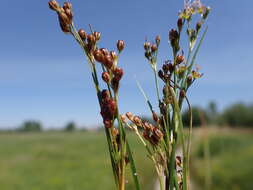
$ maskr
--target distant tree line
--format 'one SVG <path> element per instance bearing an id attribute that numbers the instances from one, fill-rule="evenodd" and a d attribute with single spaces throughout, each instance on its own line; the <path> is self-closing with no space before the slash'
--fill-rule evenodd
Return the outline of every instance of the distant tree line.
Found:
<path id="1" fill-rule="evenodd" d="M 236 103 L 226 108 L 221 112 L 219 112 L 218 113 L 216 104 L 212 101 L 206 109 L 199 107 L 195 107 L 197 106 L 192 107 L 193 122 L 193 126 L 197 127 L 203 125 L 213 125 L 219 126 L 240 127 L 244 127 L 253 128 L 253 104 Z M 185 126 L 188 126 L 190 121 L 189 112 L 189 110 L 185 110 L 183 113 L 183 122 Z"/>
<path id="2" fill-rule="evenodd" d="M 18 127 L 14 129 L 10 130 L 11 129 L 5 130 L 1 130 L 4 131 L 8 131 L 25 132 L 39 132 L 43 131 L 43 126 L 41 122 L 36 120 L 29 120 L 25 121 Z M 60 128 L 54 128 L 50 129 L 50 128 L 47 130 L 54 131 L 62 131 L 71 132 L 79 130 L 83 130 L 82 131 L 86 130 L 86 128 L 77 128 L 75 122 L 71 121 L 72 122 L 68 122 L 64 127 Z"/>

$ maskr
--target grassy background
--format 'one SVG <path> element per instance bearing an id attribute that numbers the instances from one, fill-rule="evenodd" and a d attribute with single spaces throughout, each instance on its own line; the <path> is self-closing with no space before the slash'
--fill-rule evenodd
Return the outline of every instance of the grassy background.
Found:
<path id="1" fill-rule="evenodd" d="M 214 190 L 253 190 L 253 182 L 252 178 L 253 174 L 253 132 L 249 130 L 246 131 L 242 130 L 229 130 L 223 131 L 217 130 L 219 131 L 209 131 L 210 134 L 208 138 L 207 131 L 202 131 L 198 136 L 198 140 L 194 141 L 193 145 L 194 149 L 193 161 L 193 170 L 194 178 L 200 186 L 205 187 L 206 176 L 209 175 L 211 176 L 211 185 L 208 189 Z M 210 171 L 208 171 L 208 163 L 204 155 L 205 144 L 207 141 L 209 143 L 210 161 Z"/>
<path id="2" fill-rule="evenodd" d="M 71 133 L 57 132 L 45 132 L 43 133 L 24 133 L 0 134 L 0 189 L 7 190 L 87 190 L 96 189 L 110 190 L 115 189 L 107 148 L 105 138 L 103 132 L 75 132 Z M 136 139 L 132 133 L 129 138 L 133 148 L 133 153 L 137 163 L 136 163 L 143 189 L 151 189 L 154 182 L 151 161 L 145 158 L 146 154 L 142 145 L 134 139 Z M 127 189 L 134 189 L 132 183 L 130 175 L 127 179 Z"/>

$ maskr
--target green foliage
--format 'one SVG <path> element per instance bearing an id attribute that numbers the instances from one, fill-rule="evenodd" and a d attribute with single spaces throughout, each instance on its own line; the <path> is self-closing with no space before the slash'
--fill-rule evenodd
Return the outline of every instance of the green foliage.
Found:
<path id="1" fill-rule="evenodd" d="M 222 125 L 226 125 L 234 127 L 236 126 L 253 127 L 253 105 L 246 105 L 242 103 L 237 103 L 231 106 L 226 109 L 220 117 L 220 122 Z"/>
<path id="2" fill-rule="evenodd" d="M 42 130 L 42 126 L 40 122 L 32 120 L 28 121 L 26 121 L 17 129 L 18 131 L 27 132 L 38 132 Z"/>
<path id="3" fill-rule="evenodd" d="M 209 123 L 209 116 L 207 112 L 203 109 L 199 107 L 192 107 L 192 119 L 193 127 L 198 127 L 202 125 L 205 125 L 208 121 Z M 183 112 L 182 117 L 183 122 L 184 126 L 189 126 L 190 121 L 190 117 L 189 110 L 187 110 Z"/>
<path id="4" fill-rule="evenodd" d="M 64 130 L 68 132 L 72 132 L 72 131 L 76 130 L 76 126 L 74 122 L 70 122 L 65 126 Z"/>
<path id="5" fill-rule="evenodd" d="M 103 132 L 75 132 L 71 133 L 57 132 L 31 133 L 26 134 L 22 133 L 0 134 L 0 164 L 1 168 L 0 177 L 1 190 L 89 190 L 112 190 L 116 189 L 111 170 L 110 160 L 106 151 L 106 140 Z M 133 148 L 133 155 L 137 163 L 137 173 L 140 178 L 142 189 L 150 190 L 154 182 L 154 172 L 150 159 L 143 159 L 145 152 L 141 143 L 136 140 L 135 136 L 129 134 L 129 139 L 130 143 Z M 127 179 L 126 190 L 131 190 L 135 188 L 130 173 L 129 167 L 127 173 Z"/>
<path id="6" fill-rule="evenodd" d="M 253 156 L 253 135 L 251 131 L 247 134 L 236 131 L 237 132 L 230 132 L 227 134 L 212 135 L 209 139 L 210 145 L 211 163 L 212 190 L 222 190 L 226 189 L 237 190 L 249 190 L 253 189 L 253 183 L 252 179 L 253 173 L 253 165 L 251 164 Z M 203 185 L 206 173 L 206 163 L 203 157 L 204 138 L 203 139 L 194 146 L 198 146 L 197 147 L 194 152 L 193 158 L 194 162 L 193 167 L 194 177 L 197 182 L 201 185 Z"/>

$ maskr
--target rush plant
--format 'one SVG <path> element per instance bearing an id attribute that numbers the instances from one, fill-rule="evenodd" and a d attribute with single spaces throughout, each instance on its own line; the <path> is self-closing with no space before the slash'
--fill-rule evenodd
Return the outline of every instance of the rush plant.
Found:
<path id="1" fill-rule="evenodd" d="M 172 58 L 164 63 L 161 70 L 157 71 L 157 59 L 160 42 L 160 36 L 157 36 L 154 43 L 146 41 L 144 44 L 145 56 L 154 74 L 157 99 L 159 110 L 154 110 L 152 105 L 143 89 L 139 86 L 147 102 L 154 121 L 152 124 L 129 112 L 125 114 L 120 114 L 118 103 L 120 82 L 124 74 L 123 69 L 118 66 L 119 56 L 124 49 L 125 45 L 124 41 L 118 40 L 116 44 L 117 51 L 110 51 L 105 48 L 99 48 L 100 33 L 95 31 L 90 27 L 89 33 L 82 29 L 76 30 L 73 19 L 72 3 L 66 2 L 61 7 L 56 0 L 49 1 L 49 8 L 57 13 L 60 26 L 64 33 L 71 34 L 82 49 L 88 63 L 98 100 L 104 125 L 115 183 L 118 190 L 125 190 L 125 172 L 129 162 L 136 190 L 140 189 L 139 181 L 131 151 L 126 135 L 125 126 L 133 130 L 144 145 L 147 151 L 148 156 L 153 163 L 160 181 L 160 186 L 161 190 L 189 190 L 189 163 L 192 123 L 190 121 L 189 134 L 186 138 L 183 128 L 182 115 L 182 106 L 185 99 L 190 110 L 192 110 L 187 96 L 187 92 L 189 88 L 196 80 L 202 76 L 198 68 L 194 68 L 197 54 L 207 31 L 207 27 L 202 34 L 201 31 L 209 13 L 210 9 L 204 5 L 198 0 L 191 2 L 186 0 L 184 8 L 180 13 L 177 22 L 177 28 L 169 31 L 169 43 L 172 49 Z M 185 59 L 184 52 L 181 47 L 181 36 L 185 33 L 188 39 L 188 45 L 187 58 Z M 162 92 L 159 91 L 159 77 L 163 84 L 163 88 Z M 182 156 L 175 154 L 180 147 L 182 148 Z M 101 67 L 102 72 L 99 75 L 97 67 Z M 192 18 L 199 15 L 198 18 Z M 201 34 L 200 39 L 197 37 Z M 165 183 L 163 183 L 165 177 Z"/>

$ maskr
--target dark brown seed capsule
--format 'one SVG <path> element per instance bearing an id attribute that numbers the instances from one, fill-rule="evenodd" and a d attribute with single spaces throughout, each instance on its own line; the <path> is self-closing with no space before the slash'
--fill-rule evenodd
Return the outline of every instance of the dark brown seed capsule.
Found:
<path id="1" fill-rule="evenodd" d="M 124 41 L 122 40 L 118 40 L 117 43 L 117 48 L 120 53 L 123 49 L 124 49 L 125 45 Z"/>
<path id="2" fill-rule="evenodd" d="M 179 18 L 177 22 L 178 30 L 181 31 L 183 26 L 183 19 L 181 18 Z"/>
<path id="3" fill-rule="evenodd" d="M 178 55 L 176 58 L 176 64 L 180 64 L 180 63 L 184 62 L 184 56 L 182 55 Z"/>
<path id="4" fill-rule="evenodd" d="M 124 73 L 123 69 L 118 67 L 114 69 L 113 73 L 116 79 L 119 80 L 121 79 Z"/>
<path id="5" fill-rule="evenodd" d="M 115 51 L 111 51 L 110 54 L 113 60 L 115 60 L 117 57 L 117 55 Z"/>
<path id="6" fill-rule="evenodd" d="M 49 8 L 55 11 L 58 11 L 60 7 L 57 1 L 56 0 L 52 0 L 48 2 Z"/>
<path id="7" fill-rule="evenodd" d="M 101 50 L 100 49 L 96 49 L 93 54 L 94 57 L 96 61 L 102 63 L 104 60 L 104 56 Z"/>
<path id="8" fill-rule="evenodd" d="M 101 33 L 99 32 L 94 32 L 93 34 L 97 42 L 98 41 L 100 40 Z"/>
<path id="9" fill-rule="evenodd" d="M 164 74 L 162 70 L 159 70 L 158 72 L 158 76 L 162 79 L 164 79 Z"/>
<path id="10" fill-rule="evenodd" d="M 150 49 L 151 45 L 149 42 L 145 42 L 144 45 L 144 49 L 147 51 Z"/>
<path id="11" fill-rule="evenodd" d="M 64 2 L 63 9 L 65 10 L 69 9 L 72 10 L 72 4 L 69 2 Z"/>
<path id="12" fill-rule="evenodd" d="M 161 40 L 159 35 L 157 35 L 155 41 L 156 39 L 156 45 L 159 46 L 160 44 L 160 40 Z"/>
<path id="13" fill-rule="evenodd" d="M 110 81 L 110 76 L 108 72 L 103 72 L 102 75 L 102 79 L 105 81 L 103 82 L 109 83 Z"/>
<path id="14" fill-rule="evenodd" d="M 95 44 L 96 42 L 95 36 L 91 34 L 87 35 L 87 40 L 89 44 Z"/>
<path id="15" fill-rule="evenodd" d="M 154 43 L 151 47 L 151 51 L 154 52 L 158 51 L 157 50 L 157 47 Z"/>
<path id="16" fill-rule="evenodd" d="M 87 33 L 82 29 L 81 28 L 78 32 L 78 33 L 82 40 L 86 40 L 87 36 Z"/>
<path id="17" fill-rule="evenodd" d="M 101 93 L 101 97 L 103 101 L 104 100 L 109 99 L 110 95 L 109 91 L 104 89 Z"/>

